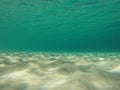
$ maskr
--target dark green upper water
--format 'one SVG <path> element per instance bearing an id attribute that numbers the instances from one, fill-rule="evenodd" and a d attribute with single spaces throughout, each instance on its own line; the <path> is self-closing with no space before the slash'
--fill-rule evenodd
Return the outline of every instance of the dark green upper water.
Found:
<path id="1" fill-rule="evenodd" d="M 0 50 L 14 50 L 47 51 L 88 51 L 105 50 L 112 51 L 110 50 L 116 51 L 116 50 L 120 51 L 120 0 L 0 0 Z"/>

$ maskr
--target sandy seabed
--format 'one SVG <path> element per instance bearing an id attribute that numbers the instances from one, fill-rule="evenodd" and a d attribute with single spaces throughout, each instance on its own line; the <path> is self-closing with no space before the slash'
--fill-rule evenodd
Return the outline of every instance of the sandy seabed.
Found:
<path id="1" fill-rule="evenodd" d="M 0 53 L 0 90 L 120 90 L 120 53 L 40 53 L 36 52 L 32 53 L 28 52 L 10 52 L 8 53 Z"/>

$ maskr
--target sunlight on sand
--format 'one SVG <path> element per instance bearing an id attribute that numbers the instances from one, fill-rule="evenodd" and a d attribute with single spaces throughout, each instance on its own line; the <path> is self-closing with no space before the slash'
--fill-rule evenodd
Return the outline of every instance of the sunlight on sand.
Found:
<path id="1" fill-rule="evenodd" d="M 11 53 L 13 52 L 9 53 L 0 53 L 0 90 L 119 90 L 120 88 L 120 54 L 118 53 L 38 53 L 18 52 Z"/>

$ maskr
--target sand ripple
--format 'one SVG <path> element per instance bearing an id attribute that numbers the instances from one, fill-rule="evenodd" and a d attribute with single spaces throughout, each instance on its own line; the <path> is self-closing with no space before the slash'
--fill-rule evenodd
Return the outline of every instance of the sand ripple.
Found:
<path id="1" fill-rule="evenodd" d="M 13 53 L 0 53 L 0 90 L 119 90 L 120 88 L 120 54 L 118 53 L 37 53 L 19 52 L 15 52 Z"/>

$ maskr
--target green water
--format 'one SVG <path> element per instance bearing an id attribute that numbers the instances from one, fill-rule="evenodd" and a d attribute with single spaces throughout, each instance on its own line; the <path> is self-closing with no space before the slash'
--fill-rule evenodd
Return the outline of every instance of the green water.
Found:
<path id="1" fill-rule="evenodd" d="M 0 90 L 120 90 L 120 0 L 0 0 Z"/>
<path id="2" fill-rule="evenodd" d="M 120 49 L 120 1 L 118 0 L 0 0 L 0 50 L 3 51 L 13 50 L 18 51 L 119 51 Z"/>

